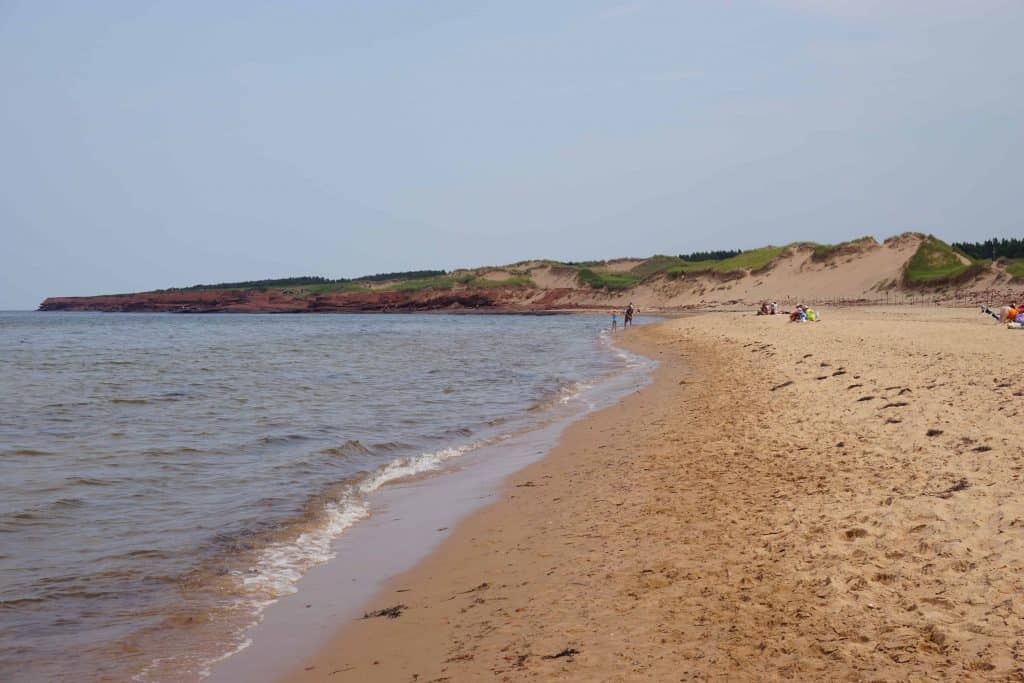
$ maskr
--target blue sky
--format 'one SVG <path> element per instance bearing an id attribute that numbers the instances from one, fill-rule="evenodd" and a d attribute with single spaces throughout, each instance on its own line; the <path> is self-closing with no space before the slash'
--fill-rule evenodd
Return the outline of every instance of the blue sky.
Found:
<path id="1" fill-rule="evenodd" d="M 757 2 L 281 2 L 0 2 L 0 231 L 0 308 L 34 308 L 44 296 L 120 292 L 221 281 L 308 274 L 342 277 L 396 270 L 489 265 L 536 257 L 576 260 L 779 244 L 797 240 L 833 241 L 919 229 L 952 240 L 1024 234 L 1024 2 L 967 0 L 781 0 Z"/>

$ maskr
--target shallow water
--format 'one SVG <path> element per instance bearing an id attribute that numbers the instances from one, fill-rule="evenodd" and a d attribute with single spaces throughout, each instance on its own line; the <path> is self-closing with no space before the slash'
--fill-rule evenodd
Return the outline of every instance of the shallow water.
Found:
<path id="1" fill-rule="evenodd" d="M 590 388 L 624 372 L 635 360 L 610 346 L 601 331 L 605 318 L 405 315 L 387 316 L 210 316 L 0 313 L 0 679 L 28 680 L 74 674 L 79 678 L 173 680 L 196 676 L 214 660 L 237 648 L 266 605 L 290 591 L 303 572 L 333 556 L 332 540 L 367 514 L 367 495 L 389 481 L 442 467 L 462 456 L 579 411 Z"/>

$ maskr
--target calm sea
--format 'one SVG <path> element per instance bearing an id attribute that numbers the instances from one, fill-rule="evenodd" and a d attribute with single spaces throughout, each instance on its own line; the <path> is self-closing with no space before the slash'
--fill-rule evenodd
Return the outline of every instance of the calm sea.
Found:
<path id="1" fill-rule="evenodd" d="M 609 344 L 604 317 L 445 316 L 441 315 L 317 316 L 0 313 L 0 680 L 184 680 L 199 677 L 211 662 L 239 648 L 265 607 L 290 591 L 306 569 L 334 558 L 332 541 L 370 512 L 368 495 L 391 480 L 443 469 L 467 453 L 593 408 L 592 393 L 643 363 Z"/>

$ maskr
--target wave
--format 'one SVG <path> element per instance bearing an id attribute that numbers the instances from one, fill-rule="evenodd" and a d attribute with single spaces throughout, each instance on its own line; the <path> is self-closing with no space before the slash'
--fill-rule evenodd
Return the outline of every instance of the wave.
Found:
<path id="1" fill-rule="evenodd" d="M 333 485 L 326 491 L 310 498 L 300 516 L 269 529 L 222 539 L 220 554 L 203 565 L 175 579 L 181 589 L 198 594 L 212 592 L 236 596 L 226 603 L 242 620 L 227 651 L 194 663 L 201 677 L 207 676 L 213 664 L 248 647 L 247 629 L 260 621 L 266 608 L 282 597 L 296 592 L 298 580 L 311 568 L 335 558 L 334 541 L 345 531 L 370 514 L 369 495 L 391 482 L 439 470 L 449 461 L 509 435 L 494 438 L 396 459 L 376 469 Z M 138 681 L 161 680 L 167 676 L 160 667 L 172 665 L 169 660 L 152 660 L 134 679 Z M 369 448 L 354 440 L 320 453 L 351 454 L 370 452 Z M 174 626 L 181 618 L 172 617 L 164 626 Z M 214 615 L 202 620 L 206 623 L 220 622 Z M 401 444 L 385 444 L 398 448 Z"/>
<path id="2" fill-rule="evenodd" d="M 590 383 L 579 381 L 574 382 L 565 380 L 560 380 L 555 388 L 543 394 L 541 398 L 533 404 L 526 410 L 529 412 L 537 412 L 547 410 L 561 405 L 565 405 L 571 401 L 579 397 L 582 392 L 592 387 Z"/>
<path id="3" fill-rule="evenodd" d="M 269 446 L 300 442 L 309 440 L 312 437 L 302 434 L 285 434 L 281 435 L 274 435 L 261 437 L 257 440 L 260 445 Z"/>
<path id="4" fill-rule="evenodd" d="M 358 521 L 368 516 L 370 509 L 367 496 L 389 482 L 437 470 L 446 462 L 481 446 L 483 442 L 447 448 L 411 457 L 397 459 L 355 480 L 334 486 L 335 491 L 315 498 L 304 515 L 291 523 L 298 534 L 292 538 L 271 542 L 262 549 L 251 565 L 244 570 L 236 573 L 242 593 L 266 599 L 273 599 L 294 592 L 294 584 L 309 567 L 326 562 L 335 556 L 331 546 L 334 539 Z M 370 451 L 358 441 L 349 441 L 341 447 L 327 451 L 363 453 Z"/>
<path id="5" fill-rule="evenodd" d="M 366 446 L 358 440 L 348 440 L 339 446 L 326 449 L 321 452 L 327 455 L 336 456 L 369 455 L 373 453 L 375 449 Z"/>

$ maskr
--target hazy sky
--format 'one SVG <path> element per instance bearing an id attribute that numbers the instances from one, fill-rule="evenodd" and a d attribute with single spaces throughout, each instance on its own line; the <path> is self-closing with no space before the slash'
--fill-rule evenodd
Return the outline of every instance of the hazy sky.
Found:
<path id="1" fill-rule="evenodd" d="M 494 264 L 534 257 L 574 260 L 786 243 L 795 240 L 833 241 L 919 229 L 952 240 L 1024 234 L 1024 1 L 922 0 L 539 2 L 257 2 L 45 2 L 0 0 L 0 308 L 34 308 L 44 296 L 120 292 L 219 281 L 308 274 L 338 277 L 397 270 Z"/>

